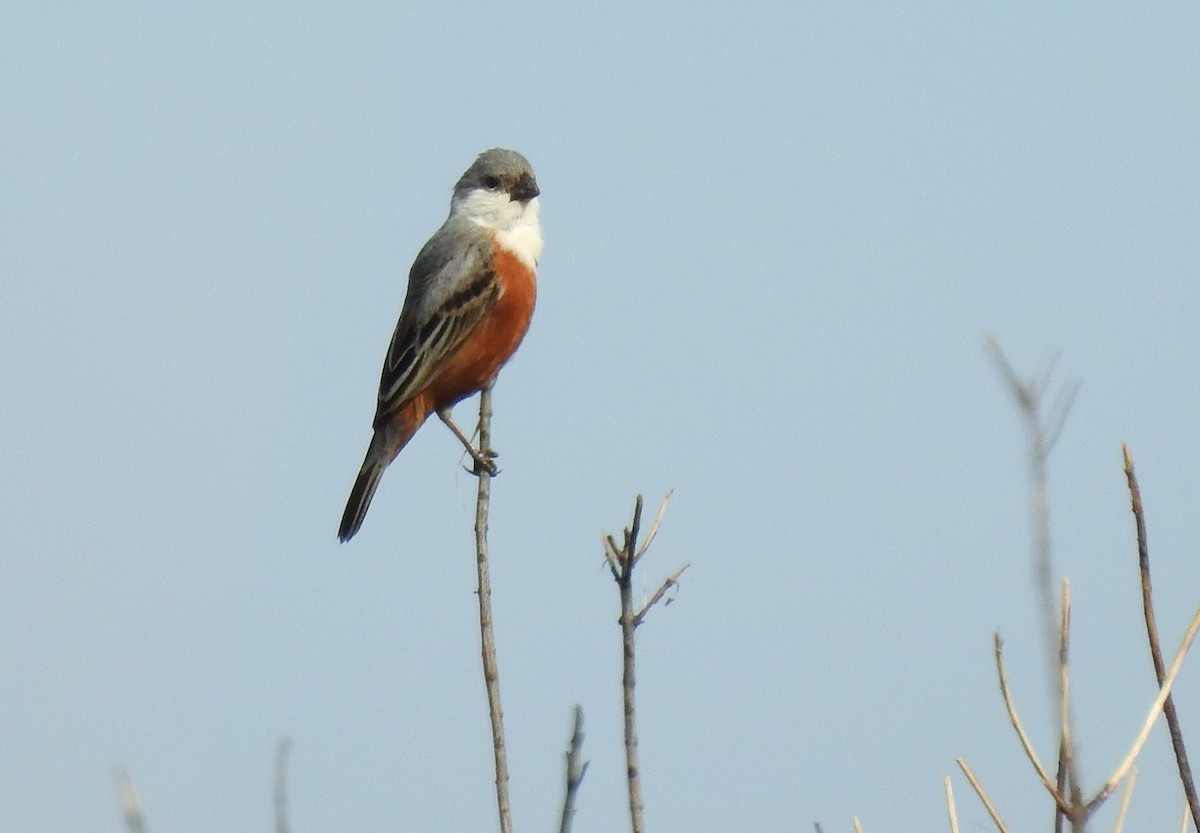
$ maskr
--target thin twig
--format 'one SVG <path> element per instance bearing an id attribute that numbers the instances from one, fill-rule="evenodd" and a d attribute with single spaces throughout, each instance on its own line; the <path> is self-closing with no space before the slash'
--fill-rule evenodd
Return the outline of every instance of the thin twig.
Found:
<path id="1" fill-rule="evenodd" d="M 1067 791 L 1067 780 L 1066 759 L 1069 753 L 1065 746 L 1062 738 L 1060 737 L 1058 756 L 1058 761 L 1055 784 L 1056 795 L 1064 795 Z M 1056 800 L 1054 818 L 1054 833 L 1063 833 L 1063 826 L 1066 815 L 1061 805 Z"/>
<path id="2" fill-rule="evenodd" d="M 1122 833 L 1126 816 L 1137 778 L 1138 771 L 1136 765 L 1131 771 L 1123 792 L 1121 801 L 1118 809 L 1118 813 L 1114 828 L 1114 833 Z M 1185 810 L 1185 824 L 1186 822 L 1186 808 Z"/>
<path id="3" fill-rule="evenodd" d="M 1061 796 L 1071 795 L 1070 804 L 1073 829 L 1077 827 L 1076 819 L 1080 818 L 1081 800 L 1078 784 L 1072 780 L 1074 748 L 1073 739 L 1070 734 L 1070 669 L 1069 658 L 1070 636 L 1070 582 L 1064 579 L 1062 591 L 1059 649 L 1060 698 L 1058 706 L 1060 722 L 1058 764 L 1056 779 L 1056 795 Z M 1055 833 L 1061 833 L 1067 814 L 1057 800 L 1055 806 Z"/>
<path id="4" fill-rule="evenodd" d="M 1160 713 L 1194 639 L 1200 627 L 1200 608 L 1192 619 L 1163 682 L 1162 686 L 1152 705 L 1140 731 L 1124 761 L 1120 764 L 1108 781 L 1087 805 L 1087 814 L 1090 815 L 1115 789 L 1134 765 Z"/>
<path id="5" fill-rule="evenodd" d="M 289 833 L 290 827 L 288 819 L 288 791 L 287 787 L 288 773 L 288 759 L 292 742 L 290 737 L 282 737 L 277 745 L 274 778 L 275 827 L 276 833 Z"/>
<path id="6" fill-rule="evenodd" d="M 856 816 L 851 818 L 854 826 L 855 833 L 863 833 L 863 829 L 859 820 Z"/>
<path id="7" fill-rule="evenodd" d="M 643 507 L 643 498 L 639 493 L 635 500 L 635 509 L 631 527 L 625 530 L 625 547 L 627 567 L 627 571 L 631 573 L 638 560 L 638 539 L 640 531 Z"/>
<path id="8" fill-rule="evenodd" d="M 949 775 L 944 776 L 944 784 L 950 829 L 951 833 L 959 833 L 958 820 L 952 785 L 952 781 Z"/>
<path id="9" fill-rule="evenodd" d="M 125 771 L 117 774 L 117 788 L 119 805 L 127 833 L 146 833 L 147 829 L 143 807 L 132 778 Z"/>
<path id="10" fill-rule="evenodd" d="M 1071 809 L 1070 816 L 1073 830 L 1082 831 L 1082 814 L 1083 802 L 1077 765 L 1074 752 L 1075 748 L 1071 728 L 1070 685 L 1070 663 L 1069 658 L 1071 601 L 1069 581 L 1064 580 L 1062 585 L 1059 651 L 1060 699 L 1059 705 L 1060 725 L 1060 759 L 1061 777 L 1066 785 L 1066 791 Z M 1064 795 L 1061 785 L 1057 795 Z"/>
<path id="11" fill-rule="evenodd" d="M 565 790 L 559 832 L 570 833 L 575 812 L 576 797 L 588 767 L 588 762 L 579 763 L 583 739 L 583 712 L 580 706 L 576 704 L 573 714 L 573 727 L 565 759 Z"/>
<path id="12" fill-rule="evenodd" d="M 664 496 L 661 502 L 655 518 L 650 530 L 641 546 L 637 550 L 635 556 L 635 562 L 641 558 L 649 548 L 657 535 L 662 523 L 670 500 L 673 494 L 673 490 L 669 490 Z"/>
<path id="13" fill-rule="evenodd" d="M 485 466 L 478 468 L 478 492 L 475 525 L 477 559 L 478 595 L 483 671 L 488 702 L 493 742 L 496 794 L 501 833 L 512 833 L 507 763 L 499 680 L 491 605 L 491 595 L 487 540 L 491 474 Z M 490 453 L 490 421 L 492 414 L 492 382 L 481 390 L 479 424 L 479 452 L 486 458 Z"/>
<path id="14" fill-rule="evenodd" d="M 606 535 L 601 537 L 606 561 L 614 578 L 619 580 L 620 574 L 620 566 L 619 562 L 620 552 L 612 535 Z"/>
<path id="15" fill-rule="evenodd" d="M 965 760 L 960 757 L 955 760 L 965 775 L 996 825 L 1000 833 L 1009 833 L 1009 830 L 1001 818 L 997 809 Z"/>
<path id="16" fill-rule="evenodd" d="M 1130 450 L 1128 445 L 1122 445 L 1124 467 L 1131 499 L 1131 507 L 1135 520 L 1139 561 L 1140 579 L 1145 621 L 1151 656 L 1158 684 L 1162 685 L 1165 673 L 1165 665 L 1162 654 L 1152 599 L 1152 589 L 1145 516 L 1138 483 Z M 1200 807 L 1180 724 L 1173 698 L 1169 696 L 1165 701 L 1163 708 L 1181 780 L 1194 825 L 1200 830 Z"/>
<path id="17" fill-rule="evenodd" d="M 1082 383 L 1076 382 L 1060 395 L 1053 407 L 1053 412 L 1047 420 L 1045 428 L 1046 441 L 1045 445 L 1047 453 L 1053 450 L 1061 434 L 1072 406 L 1081 387 Z"/>
<path id="18" fill-rule="evenodd" d="M 993 336 L 989 336 L 984 339 L 984 347 L 991 355 L 998 370 L 1013 394 L 1018 400 L 1018 405 L 1025 406 L 1026 387 L 1011 365 L 998 340 Z"/>
<path id="19" fill-rule="evenodd" d="M 678 585 L 680 576 L 690 567 L 690 561 L 682 565 L 678 570 L 666 579 L 653 595 L 642 607 L 634 617 L 634 623 L 635 627 L 641 625 L 645 617 L 651 608 L 660 601 L 668 590 L 672 587 Z"/>
<path id="20" fill-rule="evenodd" d="M 1029 738 L 1024 729 L 1019 717 L 1008 686 L 1007 677 L 1003 661 L 1003 642 L 997 632 L 994 637 L 994 652 L 1002 697 L 1011 722 L 1027 756 L 1033 765 L 1039 778 L 1058 806 L 1066 813 L 1070 813 L 1070 808 L 1061 794 L 1050 780 L 1035 751 Z"/>

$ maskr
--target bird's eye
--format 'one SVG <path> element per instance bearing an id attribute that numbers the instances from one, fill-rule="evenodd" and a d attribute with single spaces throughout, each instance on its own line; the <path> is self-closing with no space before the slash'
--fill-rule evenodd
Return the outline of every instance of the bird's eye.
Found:
<path id="1" fill-rule="evenodd" d="M 501 182 L 499 177 L 494 175 L 489 175 L 484 177 L 482 181 L 485 187 L 491 190 L 497 190 L 500 186 Z"/>

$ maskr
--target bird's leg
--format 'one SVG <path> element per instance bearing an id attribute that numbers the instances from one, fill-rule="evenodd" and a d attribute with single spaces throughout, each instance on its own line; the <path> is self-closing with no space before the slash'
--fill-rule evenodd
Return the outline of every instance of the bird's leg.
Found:
<path id="1" fill-rule="evenodd" d="M 482 451 L 474 447 L 470 439 L 460 430 L 451 417 L 451 410 L 448 406 L 435 411 L 438 416 L 463 445 L 466 451 L 472 458 L 475 465 L 473 473 L 477 475 L 486 470 L 491 477 L 497 475 L 500 471 L 493 460 L 498 455 L 490 449 Z"/>

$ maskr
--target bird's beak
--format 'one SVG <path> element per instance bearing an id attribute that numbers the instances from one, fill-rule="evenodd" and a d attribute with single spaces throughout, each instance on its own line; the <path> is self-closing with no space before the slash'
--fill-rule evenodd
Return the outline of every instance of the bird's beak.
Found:
<path id="1" fill-rule="evenodd" d="M 539 196 L 540 191 L 534 178 L 528 175 L 524 175 L 519 179 L 510 192 L 510 198 L 517 201 L 523 202 L 527 202 Z"/>

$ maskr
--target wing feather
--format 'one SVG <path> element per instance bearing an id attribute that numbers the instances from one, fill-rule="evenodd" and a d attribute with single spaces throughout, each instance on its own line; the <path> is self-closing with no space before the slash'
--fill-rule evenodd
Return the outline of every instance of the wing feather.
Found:
<path id="1" fill-rule="evenodd" d="M 432 240 L 418 257 L 410 274 L 409 294 L 393 335 L 383 366 L 375 422 L 377 427 L 403 407 L 430 384 L 439 368 L 448 361 L 495 305 L 500 293 L 500 285 L 483 252 L 475 246 L 446 257 L 438 257 Z"/>

